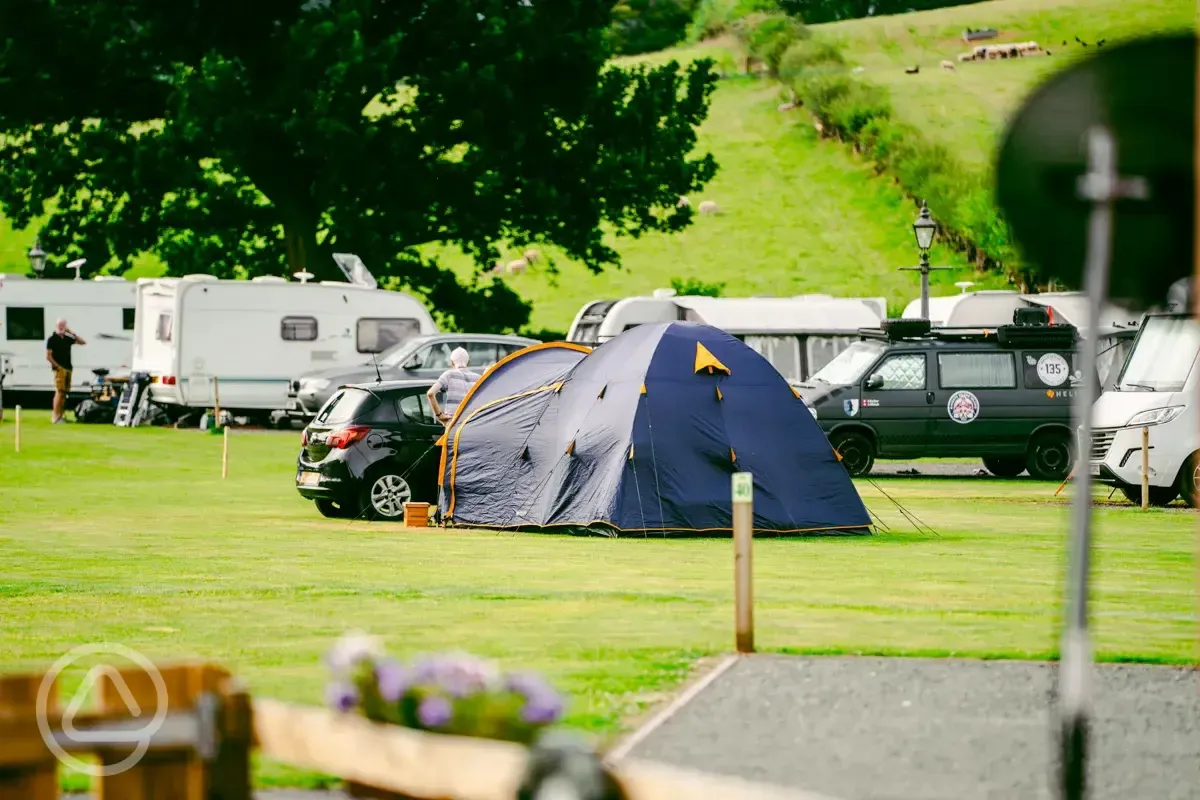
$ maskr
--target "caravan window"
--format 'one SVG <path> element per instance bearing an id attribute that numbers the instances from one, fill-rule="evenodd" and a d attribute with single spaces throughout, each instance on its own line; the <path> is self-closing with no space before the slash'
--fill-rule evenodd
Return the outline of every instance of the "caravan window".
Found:
<path id="1" fill-rule="evenodd" d="M 855 337 L 847 336 L 807 336 L 806 341 L 807 367 L 809 375 L 814 374 L 821 369 L 855 341 Z"/>
<path id="2" fill-rule="evenodd" d="M 768 360 L 782 376 L 790 381 L 798 381 L 803 378 L 800 357 L 799 342 L 795 335 L 748 335 L 744 337 L 745 344 Z"/>
<path id="3" fill-rule="evenodd" d="M 133 331 L 135 328 L 136 312 L 136 308 L 122 308 L 122 327 L 124 331 Z"/>
<path id="4" fill-rule="evenodd" d="M 45 316 L 44 309 L 40 307 L 15 307 L 9 306 L 6 311 L 6 320 L 7 340 L 12 341 L 41 341 L 47 338 L 44 321 Z"/>
<path id="5" fill-rule="evenodd" d="M 318 326 L 316 318 L 312 317 L 289 316 L 281 319 L 281 338 L 285 341 L 315 341 L 318 337 Z"/>
<path id="6" fill-rule="evenodd" d="M 171 313 L 160 313 L 157 320 L 156 329 L 156 340 L 164 342 L 172 342 L 173 316 Z"/>
<path id="7" fill-rule="evenodd" d="M 356 344 L 359 353 L 379 353 L 404 342 L 420 334 L 420 325 L 416 319 L 402 318 L 364 318 L 357 321 Z"/>

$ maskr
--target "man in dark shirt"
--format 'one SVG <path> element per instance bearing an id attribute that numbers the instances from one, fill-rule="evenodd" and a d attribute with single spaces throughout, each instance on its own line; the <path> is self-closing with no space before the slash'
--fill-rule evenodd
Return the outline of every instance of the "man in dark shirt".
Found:
<path id="1" fill-rule="evenodd" d="M 85 345 L 86 341 L 67 328 L 66 320 L 59 318 L 56 323 L 56 329 L 47 340 L 46 351 L 47 360 L 52 366 L 55 376 L 55 386 L 56 390 L 53 405 L 52 424 L 65 423 L 63 416 L 67 395 L 70 391 L 72 367 L 71 348 L 75 345 Z"/>

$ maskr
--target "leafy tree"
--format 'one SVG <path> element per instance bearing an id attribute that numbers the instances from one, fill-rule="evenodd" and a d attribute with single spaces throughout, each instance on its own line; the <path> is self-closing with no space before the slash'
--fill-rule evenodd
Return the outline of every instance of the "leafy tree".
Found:
<path id="1" fill-rule="evenodd" d="M 625 71 L 606 66 L 610 0 L 121 0 L 6 0 L 0 4 L 0 207 L 18 229 L 49 212 L 40 234 L 44 248 L 63 260 L 86 255 L 90 269 L 126 270 L 140 251 L 160 255 L 172 274 L 207 272 L 227 277 L 311 271 L 320 279 L 341 279 L 331 253 L 356 252 L 385 283 L 412 287 L 458 324 L 481 330 L 514 329 L 528 318 L 528 306 L 498 280 L 465 284 L 418 251 L 426 242 L 454 243 L 481 267 L 498 257 L 496 241 L 552 243 L 596 272 L 619 259 L 602 235 L 680 230 L 691 220 L 675 200 L 709 181 L 717 168 L 711 156 L 690 157 L 716 81 L 707 63 Z"/>
<path id="2" fill-rule="evenodd" d="M 615 52 L 626 54 L 637 54 L 665 49 L 677 43 L 683 39 L 692 20 L 696 4 L 695 0 L 618 0 L 613 9 L 613 23 L 609 30 L 609 40 Z"/>

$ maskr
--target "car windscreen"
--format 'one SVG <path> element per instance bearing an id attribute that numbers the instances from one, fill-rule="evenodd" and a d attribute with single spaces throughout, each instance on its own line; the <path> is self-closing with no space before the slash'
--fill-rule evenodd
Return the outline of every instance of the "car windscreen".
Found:
<path id="1" fill-rule="evenodd" d="M 378 399 L 370 393 L 359 389 L 347 388 L 336 392 L 316 415 L 313 423 L 324 426 L 347 425 L 368 411 L 378 403 Z"/>
<path id="2" fill-rule="evenodd" d="M 857 382 L 884 351 L 886 346 L 881 342 L 873 341 L 858 341 L 850 345 L 809 378 L 812 381 L 826 383 L 833 385 L 847 385 Z"/>
<path id="3" fill-rule="evenodd" d="M 1121 374 L 1117 389 L 1121 391 L 1142 391 L 1175 392 L 1183 390 L 1200 349 L 1200 326 L 1190 317 L 1150 317 L 1145 319 L 1133 349 Z"/>

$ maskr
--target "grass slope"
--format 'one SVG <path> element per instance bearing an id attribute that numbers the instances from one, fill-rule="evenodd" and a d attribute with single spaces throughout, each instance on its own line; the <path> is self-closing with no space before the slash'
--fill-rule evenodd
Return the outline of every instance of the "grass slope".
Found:
<path id="1" fill-rule="evenodd" d="M 990 168 L 1006 121 L 1039 82 L 1081 56 L 1097 52 L 1095 42 L 1105 38 L 1107 48 L 1119 41 L 1156 32 L 1172 32 L 1195 29 L 1196 4 L 1190 0 L 994 0 L 987 2 L 910 14 L 852 20 L 814 27 L 818 34 L 831 37 L 843 46 L 850 61 L 865 68 L 861 76 L 889 89 L 898 115 L 946 145 L 967 164 Z M 957 55 L 978 45 L 1032 40 L 1051 51 L 1051 56 L 957 64 Z M 996 28 L 1000 35 L 995 39 L 964 43 L 960 35 L 966 29 Z M 956 61 L 956 71 L 948 72 L 938 68 L 942 59 Z M 904 69 L 917 64 L 922 70 L 916 75 L 905 74 Z M 1076 42 L 1076 37 L 1091 45 L 1085 48 Z"/>
<path id="2" fill-rule="evenodd" d="M 728 539 L 667 541 L 480 532 L 413 532 L 394 525 L 325 521 L 293 491 L 295 434 L 235 432 L 231 440 L 230 478 L 220 480 L 221 438 L 193 431 L 48 424 L 46 412 L 26 412 L 21 454 L 12 452 L 12 414 L 0 426 L 0 470 L 5 501 L 0 503 L 0 670 L 44 669 L 69 648 L 87 642 L 119 642 L 158 659 L 207 658 L 231 667 L 259 695 L 319 705 L 325 677 L 319 658 L 336 637 L 351 627 L 381 634 L 396 656 L 459 648 L 546 673 L 571 696 L 568 724 L 606 735 L 682 681 L 695 659 L 732 648 L 732 590 Z M 1046 658 L 1054 656 L 1068 508 L 1052 485 L 1025 481 L 878 479 L 858 484 L 865 501 L 891 530 L 865 537 L 762 540 L 755 543 L 756 642 L 764 651 Z M 1187 662 L 1194 658 L 1194 515 L 1180 508 L 1142 512 L 1126 504 L 1098 509 L 1093 620 L 1101 659 Z M 259 783 L 313 784 L 319 779 L 267 764 L 258 772 Z M 877 485 L 938 531 L 922 535 L 904 522 Z M 82 674 L 70 672 L 63 692 L 71 692 Z"/>

